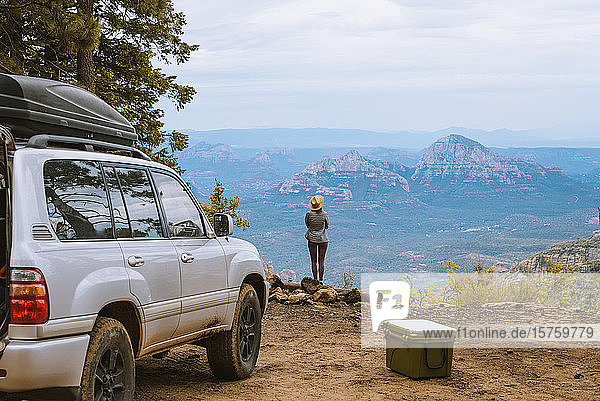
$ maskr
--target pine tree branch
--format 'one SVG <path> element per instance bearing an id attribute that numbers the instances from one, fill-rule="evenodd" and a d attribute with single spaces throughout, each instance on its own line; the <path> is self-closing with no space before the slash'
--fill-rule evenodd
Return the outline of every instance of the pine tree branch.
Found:
<path id="1" fill-rule="evenodd" d="M 6 73 L 10 74 L 14 74 L 14 72 L 12 70 L 0 63 L 0 71 Z"/>
<path id="2" fill-rule="evenodd" d="M 32 0 L 32 1 L 27 2 L 19 4 L 0 4 L 0 9 L 16 9 L 28 7 L 34 5 L 45 6 L 49 4 L 48 1 L 44 1 L 44 2 Z"/>

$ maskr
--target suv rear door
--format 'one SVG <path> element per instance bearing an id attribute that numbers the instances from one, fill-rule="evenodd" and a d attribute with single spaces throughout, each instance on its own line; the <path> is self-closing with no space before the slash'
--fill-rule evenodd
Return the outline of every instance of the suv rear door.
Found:
<path id="1" fill-rule="evenodd" d="M 185 186 L 183 182 L 171 174 L 161 170 L 153 170 L 152 173 L 169 231 L 170 236 L 177 250 L 182 280 L 182 314 L 176 336 L 187 334 L 200 330 L 211 328 L 223 324 L 228 304 L 226 259 L 222 246 L 208 231 L 197 202 Z"/>
<path id="2" fill-rule="evenodd" d="M 125 265 L 129 275 L 131 292 L 139 299 L 143 311 L 145 328 L 144 347 L 172 338 L 178 325 L 181 311 L 181 303 L 180 299 L 181 289 L 180 275 L 177 252 L 172 242 L 168 239 L 161 220 L 157 201 L 148 169 L 144 167 L 125 165 L 105 165 L 105 174 L 109 190 L 117 235 L 124 257 Z"/>

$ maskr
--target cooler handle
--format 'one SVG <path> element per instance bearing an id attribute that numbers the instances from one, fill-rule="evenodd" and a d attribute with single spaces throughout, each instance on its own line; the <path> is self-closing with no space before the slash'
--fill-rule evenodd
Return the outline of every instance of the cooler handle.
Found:
<path id="1" fill-rule="evenodd" d="M 440 365 L 438 366 L 430 366 L 428 356 L 428 347 L 425 347 L 425 359 L 426 367 L 429 369 L 438 369 L 442 368 L 445 364 L 447 360 L 448 349 L 443 347 L 442 352 L 442 361 Z"/>

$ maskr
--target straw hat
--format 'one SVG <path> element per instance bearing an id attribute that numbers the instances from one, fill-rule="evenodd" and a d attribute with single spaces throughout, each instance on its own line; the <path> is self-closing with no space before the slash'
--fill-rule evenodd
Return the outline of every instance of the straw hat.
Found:
<path id="1" fill-rule="evenodd" d="M 321 209 L 324 203 L 324 199 L 323 196 L 319 195 L 316 195 L 312 197 L 309 203 L 309 208 L 312 210 L 317 210 Z"/>

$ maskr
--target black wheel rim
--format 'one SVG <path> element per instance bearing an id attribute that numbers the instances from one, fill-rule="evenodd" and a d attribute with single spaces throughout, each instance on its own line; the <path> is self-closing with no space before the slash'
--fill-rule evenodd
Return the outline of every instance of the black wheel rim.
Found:
<path id="1" fill-rule="evenodd" d="M 254 356 L 256 350 L 257 340 L 257 314 L 252 305 L 248 304 L 243 306 L 238 326 L 238 348 L 242 361 L 247 362 Z"/>
<path id="2" fill-rule="evenodd" d="M 96 368 L 94 388 L 94 401 L 122 401 L 124 398 L 125 386 L 124 363 L 122 355 L 120 351 L 117 347 L 111 347 L 104 352 Z"/>

